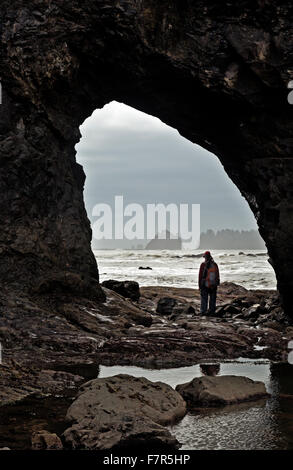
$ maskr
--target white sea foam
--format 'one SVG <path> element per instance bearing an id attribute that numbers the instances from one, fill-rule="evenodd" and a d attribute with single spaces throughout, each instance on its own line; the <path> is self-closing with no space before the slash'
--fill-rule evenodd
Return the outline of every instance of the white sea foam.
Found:
<path id="1" fill-rule="evenodd" d="M 199 266 L 203 259 L 199 256 L 203 250 L 197 250 L 193 252 L 169 250 L 152 251 L 138 250 L 133 251 L 127 250 L 94 250 L 98 262 L 101 281 L 108 279 L 127 280 L 137 280 L 141 286 L 156 285 L 179 287 L 197 287 L 197 278 Z M 269 263 L 266 251 L 256 250 L 212 250 L 212 254 L 220 269 L 221 281 L 228 281 L 237 283 L 249 289 L 276 289 L 276 281 L 274 271 Z M 139 266 L 153 268 L 150 270 L 140 270 Z"/>

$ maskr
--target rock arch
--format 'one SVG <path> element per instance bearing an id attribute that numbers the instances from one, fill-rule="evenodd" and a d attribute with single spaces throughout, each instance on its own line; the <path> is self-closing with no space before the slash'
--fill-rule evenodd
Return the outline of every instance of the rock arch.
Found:
<path id="1" fill-rule="evenodd" d="M 286 310 L 293 315 L 290 296 L 293 285 L 293 192 L 291 187 L 293 171 L 292 146 L 292 108 L 287 101 L 287 85 L 293 74 L 293 52 L 290 19 L 292 8 L 291 2 L 242 1 L 225 3 L 184 0 L 122 0 L 108 3 L 102 0 L 4 0 L 1 5 L 1 57 L 0 70 L 3 89 L 3 102 L 0 106 L 0 218 L 1 222 L 0 251 L 0 280 L 24 288 L 33 286 L 46 276 L 55 276 L 69 272 L 98 280 L 98 270 L 90 246 L 91 232 L 83 201 L 84 172 L 76 162 L 74 146 L 79 141 L 79 126 L 93 110 L 113 100 L 117 100 L 157 117 L 178 130 L 183 136 L 215 153 L 248 202 L 257 220 L 260 233 L 266 242 Z"/>

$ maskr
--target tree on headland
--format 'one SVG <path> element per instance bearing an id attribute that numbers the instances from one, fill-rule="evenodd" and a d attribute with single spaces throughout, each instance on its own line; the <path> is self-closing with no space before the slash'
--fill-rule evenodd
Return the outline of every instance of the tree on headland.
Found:
<path id="1" fill-rule="evenodd" d="M 265 244 L 258 231 L 257 230 L 241 231 L 237 230 L 227 229 L 220 230 L 216 232 L 210 229 L 205 232 L 201 233 L 200 248 L 205 249 L 258 249 L 262 250 L 266 248 Z"/>

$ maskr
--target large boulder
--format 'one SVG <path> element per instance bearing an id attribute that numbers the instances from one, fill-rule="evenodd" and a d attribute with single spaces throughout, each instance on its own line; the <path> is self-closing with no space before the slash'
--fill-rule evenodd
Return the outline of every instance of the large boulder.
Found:
<path id="1" fill-rule="evenodd" d="M 114 291 L 124 297 L 132 300 L 135 301 L 139 300 L 140 296 L 139 284 L 135 281 L 123 281 L 111 280 L 107 280 L 103 282 L 102 281 L 102 286 Z"/>
<path id="2" fill-rule="evenodd" d="M 112 377 L 92 380 L 81 387 L 77 397 L 68 410 L 66 420 L 72 424 L 64 433 L 65 441 L 70 448 L 79 449 L 110 449 L 114 447 L 137 446 L 143 446 L 146 441 L 153 446 L 167 446 L 178 447 L 179 443 L 164 426 L 172 423 L 186 415 L 186 404 L 181 395 L 166 384 L 159 382 L 152 382 L 143 377 L 139 378 L 121 374 Z"/>
<path id="3" fill-rule="evenodd" d="M 187 383 L 178 385 L 177 384 L 176 389 L 188 403 L 203 406 L 214 406 L 231 404 L 241 402 L 254 400 L 268 396 L 264 383 L 258 381 L 254 381 L 246 377 L 240 376 L 218 376 L 214 377 L 208 376 L 198 377 Z"/>
<path id="4" fill-rule="evenodd" d="M 152 324 L 153 319 L 151 314 L 133 303 L 127 299 L 124 298 L 116 292 L 107 288 L 103 287 L 103 289 L 106 295 L 106 301 L 104 304 L 100 304 L 96 306 L 100 314 L 108 316 L 112 318 L 118 316 L 121 318 L 127 319 L 129 322 L 148 327 Z"/>

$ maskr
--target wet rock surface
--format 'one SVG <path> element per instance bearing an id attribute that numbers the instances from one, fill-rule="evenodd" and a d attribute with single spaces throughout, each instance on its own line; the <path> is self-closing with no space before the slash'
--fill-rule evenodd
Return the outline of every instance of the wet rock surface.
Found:
<path id="1" fill-rule="evenodd" d="M 76 449 L 84 448 L 89 449 L 106 449 L 129 446 L 144 447 L 146 439 L 151 446 L 169 446 L 178 447 L 178 443 L 164 426 L 173 423 L 184 416 L 186 412 L 186 403 L 179 394 L 168 385 L 158 382 L 152 382 L 144 378 L 133 377 L 128 375 L 121 374 L 110 378 L 93 380 L 83 385 L 79 391 L 76 399 L 70 407 L 66 416 L 67 421 L 73 423 L 64 433 L 65 442 L 70 447 Z"/>
<path id="2" fill-rule="evenodd" d="M 176 304 L 176 300 L 175 298 L 163 297 L 158 300 L 156 312 L 163 315 L 168 315 L 172 314 L 174 308 Z"/>
<path id="3" fill-rule="evenodd" d="M 268 397 L 264 383 L 258 381 L 254 381 L 246 377 L 225 375 L 224 376 L 212 377 L 202 376 L 204 377 L 195 378 L 191 381 L 185 384 L 176 385 L 176 389 L 189 404 L 195 406 L 216 406 L 225 405 L 266 398 Z"/>
<path id="4" fill-rule="evenodd" d="M 62 435 L 67 426 L 65 420 L 66 412 L 72 402 L 72 398 L 76 392 L 71 390 L 61 392 L 56 396 L 45 394 L 42 398 L 38 395 L 33 395 L 18 401 L 12 405 L 1 405 L 0 438 L 1 446 L 8 447 L 12 450 L 31 450 L 35 444 L 39 447 L 41 444 L 42 450 L 50 450 L 45 448 L 49 443 L 49 436 L 51 444 L 52 442 L 50 435 L 57 435 L 58 439 L 54 439 L 55 443 L 61 441 L 63 446 Z M 47 439 L 47 443 L 40 437 L 39 433 Z M 34 438 L 37 434 L 39 438 Z"/>
<path id="5" fill-rule="evenodd" d="M 293 330 L 278 303 L 278 297 L 276 291 L 249 291 L 232 283 L 223 283 L 218 290 L 218 309 L 214 317 L 200 316 L 200 293 L 195 289 L 160 287 L 141 287 L 139 301 L 128 300 L 112 290 L 103 287 L 104 302 L 91 300 L 67 293 L 58 293 L 26 295 L 7 288 L 0 292 L 0 340 L 3 348 L 0 369 L 0 402 L 2 406 L 22 409 L 23 403 L 29 403 L 35 400 L 48 400 L 48 407 L 56 400 L 74 396 L 82 384 L 98 376 L 99 364 L 110 365 L 132 365 L 155 368 L 181 367 L 207 360 L 235 359 L 239 357 L 254 358 L 266 358 L 276 361 L 288 361 L 288 342 L 293 339 Z M 166 297 L 177 300 L 171 314 L 157 313 L 157 306 L 160 299 Z M 31 438 L 23 426 L 19 426 L 19 447 L 31 448 Z M 167 436 L 157 423 L 151 433 L 155 443 Z M 41 427 L 36 429 L 32 421 L 32 433 L 43 429 L 56 434 L 55 427 L 46 428 L 46 419 L 42 418 Z M 14 447 L 13 438 L 3 441 L 2 447 Z M 140 422 L 133 420 L 132 425 L 138 433 L 142 430 Z M 250 308 L 255 312 L 252 318 L 245 318 L 245 314 Z"/>
<path id="6" fill-rule="evenodd" d="M 139 288 L 139 284 L 135 281 L 121 281 L 111 280 L 107 280 L 100 284 L 104 287 L 114 291 L 126 298 L 128 298 L 135 301 L 139 300 L 140 294 Z"/>
<path id="7" fill-rule="evenodd" d="M 3 362 L 1 366 L 0 389 L 1 402 L 15 401 L 36 392 L 59 393 L 62 388 L 76 389 L 82 381 L 94 377 L 99 364 L 128 364 L 157 367 L 168 367 L 193 364 L 207 358 L 222 359 L 242 357 L 259 358 L 264 357 L 275 360 L 287 360 L 288 341 L 293 339 L 293 330 L 278 303 L 278 297 L 276 291 L 250 291 L 231 283 L 223 283 L 218 290 L 218 308 L 215 317 L 200 316 L 200 293 L 195 289 L 160 287 L 141 287 L 139 301 L 133 302 L 104 287 L 105 302 L 98 302 L 66 294 L 30 297 L 8 289 L 2 291 L 0 295 L 0 339 L 3 349 Z M 169 315 L 156 312 L 158 303 L 164 296 L 175 300 L 177 304 Z M 247 318 L 248 311 L 253 313 Z"/>
<path id="8" fill-rule="evenodd" d="M 14 405 L 22 401 L 31 397 L 42 397 L 50 395 L 67 394 L 77 389 L 85 380 L 82 376 L 60 371 L 42 369 L 40 363 L 39 365 L 37 356 L 31 365 L 22 365 L 14 360 L 8 360 L 6 364 L 0 365 L 1 379 L 0 377 L 1 402 L 1 406 L 6 405 Z"/>

